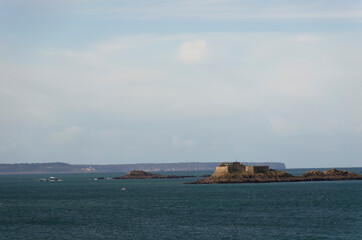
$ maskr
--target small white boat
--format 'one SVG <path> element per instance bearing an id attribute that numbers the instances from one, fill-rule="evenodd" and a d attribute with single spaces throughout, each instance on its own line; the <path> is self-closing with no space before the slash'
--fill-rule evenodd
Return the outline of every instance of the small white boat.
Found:
<path id="1" fill-rule="evenodd" d="M 39 179 L 39 181 L 44 182 L 59 182 L 63 180 L 58 179 L 55 177 L 48 177 L 50 178 L 43 179 Z"/>
<path id="2" fill-rule="evenodd" d="M 125 191 L 127 189 L 124 187 L 120 190 Z"/>
<path id="3" fill-rule="evenodd" d="M 96 178 L 92 179 L 94 180 L 104 180 L 106 178 L 102 177 L 98 177 Z"/>

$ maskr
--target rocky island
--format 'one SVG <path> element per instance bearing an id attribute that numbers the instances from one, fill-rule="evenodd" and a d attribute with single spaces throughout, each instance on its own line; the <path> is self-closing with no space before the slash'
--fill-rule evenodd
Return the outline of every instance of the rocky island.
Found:
<path id="1" fill-rule="evenodd" d="M 133 170 L 123 176 L 117 177 L 112 178 L 115 179 L 151 179 L 170 178 L 179 178 L 196 177 L 194 176 L 186 176 L 170 175 L 166 175 L 154 174 L 140 170 Z"/>
<path id="2" fill-rule="evenodd" d="M 309 171 L 304 174 L 300 176 L 294 176 L 284 171 L 280 171 L 271 169 L 267 166 L 246 166 L 238 162 L 224 162 L 226 163 L 221 163 L 219 167 L 217 167 L 213 175 L 205 179 L 201 179 L 187 184 L 207 184 L 230 183 L 257 183 L 280 182 L 291 182 L 314 181 L 323 181 L 346 180 L 362 180 L 362 175 L 360 175 L 350 172 L 344 170 L 330 169 L 323 172 L 317 170 Z"/>

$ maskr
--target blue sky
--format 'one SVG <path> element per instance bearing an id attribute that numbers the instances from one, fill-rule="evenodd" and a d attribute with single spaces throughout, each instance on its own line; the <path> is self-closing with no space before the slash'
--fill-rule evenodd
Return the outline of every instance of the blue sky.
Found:
<path id="1" fill-rule="evenodd" d="M 360 93 L 362 88 L 362 1 L 275 1 L 271 0 L 247 1 L 220 0 L 138 1 L 58 0 L 0 1 L 0 161 L 6 163 L 58 161 L 72 163 L 107 164 L 114 163 L 213 161 L 278 161 L 286 163 L 287 167 L 362 167 L 362 97 Z"/>

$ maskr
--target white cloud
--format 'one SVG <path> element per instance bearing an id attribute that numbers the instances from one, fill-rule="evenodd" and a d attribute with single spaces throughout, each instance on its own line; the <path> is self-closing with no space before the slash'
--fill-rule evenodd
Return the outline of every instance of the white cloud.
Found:
<path id="1" fill-rule="evenodd" d="M 197 63 L 201 62 L 204 58 L 206 49 L 206 44 L 205 42 L 200 40 L 195 40 L 197 41 L 187 41 L 183 43 L 180 47 L 179 52 L 179 56 L 178 54 L 180 61 L 181 61 L 185 63 Z"/>
<path id="2" fill-rule="evenodd" d="M 334 83 L 339 83 L 336 72 L 337 70 L 345 75 L 350 72 L 350 64 L 346 65 L 341 61 L 338 65 L 334 64 L 335 59 L 353 59 L 354 65 L 360 61 L 357 47 L 355 53 L 342 51 L 346 48 L 331 37 L 320 36 L 325 40 L 322 46 L 297 46 L 289 44 L 291 39 L 298 39 L 301 34 L 220 34 L 160 35 L 126 36 L 116 41 L 128 45 L 132 42 L 135 46 L 116 58 L 105 56 L 99 53 L 99 63 L 90 66 L 87 61 L 77 61 L 71 64 L 61 61 L 62 57 L 55 54 L 51 65 L 31 66 L 31 70 L 25 71 L 21 67 L 8 76 L 17 80 L 6 83 L 2 89 L 14 94 L 20 91 L 23 97 L 29 96 L 32 101 L 24 102 L 12 97 L 20 105 L 25 105 L 24 109 L 28 112 L 32 109 L 42 118 L 52 111 L 60 113 L 51 107 L 56 105 L 64 111 L 86 111 L 99 114 L 103 112 L 131 117 L 154 117 L 158 118 L 171 117 L 220 116 L 235 112 L 259 110 L 273 111 L 277 105 L 294 105 L 289 101 L 297 99 L 317 102 L 321 95 L 338 89 L 334 89 Z M 205 42 L 220 52 L 221 58 L 207 58 L 208 64 L 196 69 L 180 66 L 171 55 L 180 42 L 184 42 L 182 52 L 185 61 L 194 62 L 206 55 L 205 50 L 199 51 L 200 46 L 205 49 Z M 95 55 L 95 49 L 90 46 L 89 51 L 83 51 L 84 55 Z M 361 75 L 360 70 L 355 67 L 353 73 L 355 80 Z M 27 103 L 36 104 L 37 108 L 27 106 Z M 72 57 L 75 51 L 65 52 Z M 347 48 L 359 45 L 353 42 Z M 27 73 L 14 77 L 18 73 Z M 14 110 L 23 111 L 20 107 Z M 204 39 L 194 41 L 188 39 Z M 340 45 L 340 49 L 333 48 Z"/>
<path id="3" fill-rule="evenodd" d="M 270 81 L 267 82 L 267 85 L 270 86 L 270 91 L 276 94 L 293 97 L 310 97 L 317 96 L 321 90 L 320 86 L 324 79 L 323 76 L 326 73 L 320 72 L 322 67 L 313 64 L 305 61 L 305 62 L 297 60 L 289 60 L 291 61 L 279 63 L 273 70 L 269 75 Z"/>
<path id="4" fill-rule="evenodd" d="M 195 140 L 191 139 L 183 139 L 178 136 L 174 136 L 171 141 L 171 146 L 174 148 L 192 148 L 196 146 L 197 144 L 197 142 Z"/>
<path id="5" fill-rule="evenodd" d="M 355 128 L 356 133 L 362 133 L 362 124 L 358 125 L 360 126 L 357 126 L 356 130 Z"/>
<path id="6" fill-rule="evenodd" d="M 278 117 L 274 117 L 269 120 L 272 130 L 277 136 L 286 137 L 294 135 L 298 133 L 298 130 L 296 126 L 282 118 Z"/>
<path id="7" fill-rule="evenodd" d="M 58 61 L 63 61 L 69 64 L 80 63 L 84 64 L 99 65 L 102 60 L 103 56 L 93 51 L 87 51 L 67 50 L 60 50 L 58 51 L 45 51 L 44 54 L 45 57 Z"/>
<path id="8" fill-rule="evenodd" d="M 77 126 L 72 126 L 60 131 L 58 131 L 51 134 L 51 140 L 55 142 L 57 142 L 68 143 L 72 141 L 77 137 L 84 132 L 85 129 L 81 127 Z"/>
<path id="9" fill-rule="evenodd" d="M 118 52 L 127 48 L 126 45 L 119 43 L 111 43 L 109 44 L 100 44 L 98 47 L 99 51 L 102 52 Z"/>
<path id="10" fill-rule="evenodd" d="M 151 6 L 147 3 L 141 4 L 135 4 L 131 3 L 109 7 L 105 5 L 97 7 L 86 8 L 82 13 L 93 14 L 105 18 L 109 18 L 147 20 L 151 19 L 164 20 L 174 19 L 187 21 L 194 20 L 233 20 L 256 19 L 314 19 L 347 19 L 360 21 L 362 17 L 361 4 L 354 2 L 348 4 L 336 1 L 331 2 L 329 1 L 317 1 L 317 3 L 306 1 L 283 1 L 277 0 L 263 1 L 262 5 L 257 1 L 208 0 L 197 1 L 181 0 L 175 1 L 153 1 Z"/>
<path id="11" fill-rule="evenodd" d="M 283 20 L 294 19 L 311 19 L 312 21 L 330 19 L 355 21 L 359 22 L 362 18 L 361 2 L 356 0 L 346 1 L 330 1 L 324 0 L 312 1 L 308 0 L 292 1 L 272 0 L 256 1 L 216 0 L 168 0 L 170 1 L 156 0 L 151 2 L 146 0 L 134 1 L 105 1 L 93 0 L 89 1 L 85 0 L 73 1 L 53 1 L 35 0 L 31 1 L 19 0 L 10 2 L 6 5 L 21 9 L 21 13 L 24 13 L 23 6 L 27 6 L 29 11 L 40 16 L 82 16 L 82 19 L 91 17 L 92 19 L 131 20 L 143 21 L 148 20 L 161 20 L 165 21 L 170 20 L 186 21 L 199 20 L 238 20 L 253 19 L 268 20 L 279 19 Z M 94 29 L 98 29 L 96 25 Z"/>
<path id="12" fill-rule="evenodd" d="M 79 50 L 74 48 L 68 51 L 54 50 L 51 58 L 38 58 L 33 62 L 15 67 L 0 63 L 0 101 L 1 121 L 3 128 L 9 128 L 8 135 L 3 135 L 4 143 L 8 142 L 8 136 L 14 136 L 10 141 L 18 143 L 15 149 L 24 149 L 24 155 L 29 155 L 29 159 L 40 159 L 53 150 L 45 148 L 44 139 L 50 140 L 50 148 L 66 152 L 74 151 L 74 146 L 84 147 L 82 152 L 87 153 L 91 147 L 93 152 L 86 155 L 96 160 L 109 155 L 109 162 L 115 163 L 136 161 L 140 162 L 149 156 L 165 161 L 169 160 L 171 155 L 184 156 L 172 159 L 188 160 L 199 151 L 206 148 L 206 142 L 216 142 L 219 148 L 211 148 L 195 157 L 195 161 L 202 157 L 216 161 L 230 155 L 231 160 L 235 157 L 231 146 L 246 146 L 245 158 L 257 158 L 261 148 L 280 149 L 284 137 L 299 137 L 306 134 L 329 134 L 334 131 L 353 132 L 362 119 L 359 103 L 362 99 L 359 89 L 362 69 L 358 67 L 362 62 L 360 43 L 361 37 L 360 32 L 348 32 L 343 35 L 323 33 L 315 38 L 308 34 L 255 33 L 251 34 L 227 33 L 123 36 L 105 43 L 123 43 L 127 48 L 114 55 L 99 50 L 98 46 L 104 43 L 89 43 Z M 206 63 L 193 67 L 183 66 L 175 56 L 175 48 L 181 51 L 180 43 L 193 43 L 202 41 L 203 51 L 195 56 L 193 51 L 185 47 L 191 57 L 186 54 L 187 63 Z M 121 133 L 98 138 L 94 132 L 109 132 L 108 129 L 122 129 Z M 96 56 L 98 63 L 90 65 L 86 56 Z M 23 126 L 21 135 L 15 135 L 13 126 Z M 70 161 L 77 161 L 78 155 L 67 155 Z M 218 57 L 210 57 L 210 50 L 218 52 Z M 43 151 L 42 155 L 33 153 L 35 148 Z M 64 129 L 69 122 L 79 124 Z M 150 154 L 140 153 L 139 149 L 146 149 Z M 39 133 L 37 126 L 45 126 Z M 71 143 L 69 148 L 63 148 L 66 143 Z M 31 140 L 20 141 L 25 136 Z M 65 61 L 73 57 L 76 61 Z M 54 129 L 63 129 L 54 133 Z"/>
<path id="13" fill-rule="evenodd" d="M 78 51 L 70 50 L 61 50 L 59 51 L 46 51 L 44 52 L 45 56 L 53 57 L 57 57 L 74 58 L 83 58 L 85 59 L 90 57 L 92 55 L 88 53 L 83 53 Z"/>
<path id="14" fill-rule="evenodd" d="M 0 144 L 0 153 L 5 153 L 15 148 L 17 145 L 16 143 L 7 143 L 5 144 Z"/>
<path id="15" fill-rule="evenodd" d="M 313 43 L 322 41 L 322 38 L 320 36 L 310 35 L 300 35 L 296 37 L 295 42 L 298 43 Z"/>

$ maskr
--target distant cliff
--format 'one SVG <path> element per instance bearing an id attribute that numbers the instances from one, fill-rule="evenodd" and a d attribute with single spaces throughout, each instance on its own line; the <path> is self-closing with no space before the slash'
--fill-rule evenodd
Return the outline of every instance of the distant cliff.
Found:
<path id="1" fill-rule="evenodd" d="M 173 163 L 151 163 L 129 164 L 96 165 L 76 165 L 58 162 L 56 163 L 31 163 L 9 164 L 0 164 L 0 174 L 22 174 L 45 173 L 101 173 L 124 172 L 128 172 L 132 170 L 157 171 L 213 171 L 221 162 L 195 162 Z M 267 165 L 273 169 L 285 169 L 284 163 L 274 162 L 265 162 L 255 163 L 249 162 L 251 163 L 243 163 L 246 165 Z"/>

